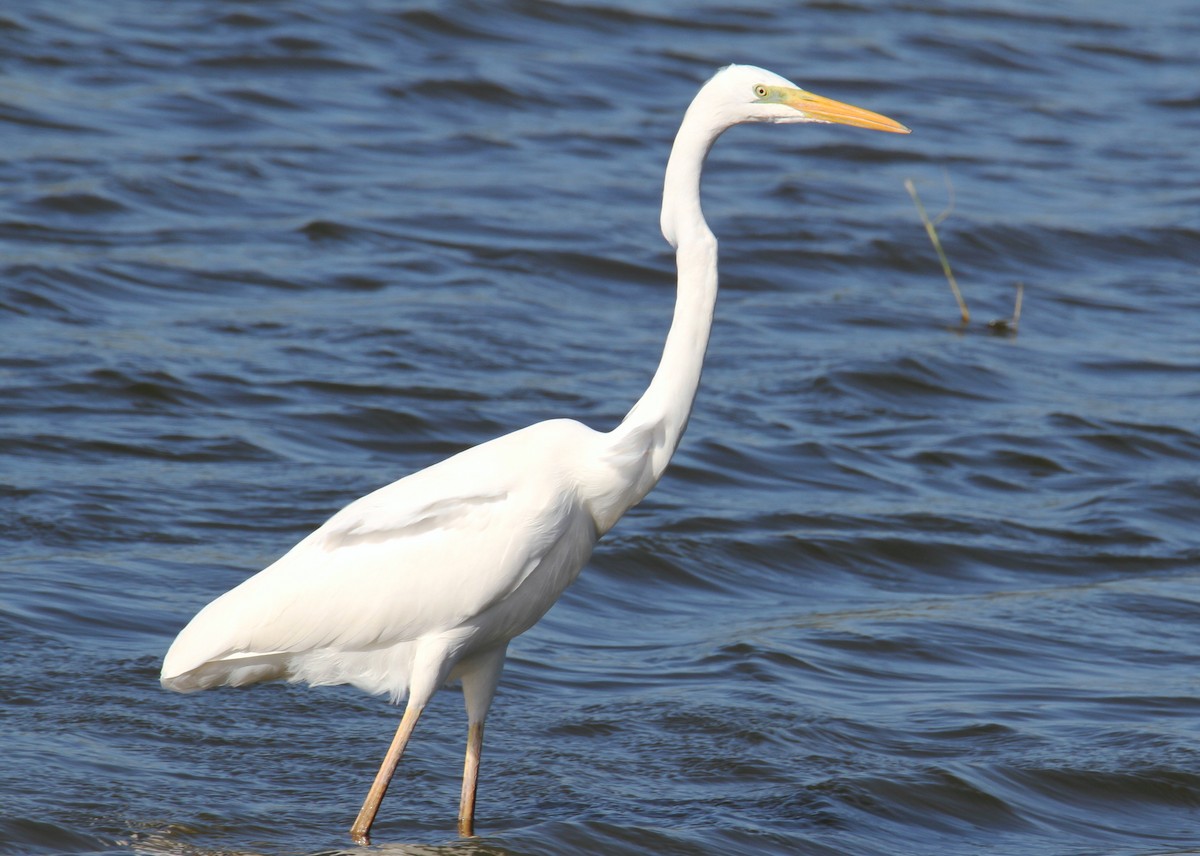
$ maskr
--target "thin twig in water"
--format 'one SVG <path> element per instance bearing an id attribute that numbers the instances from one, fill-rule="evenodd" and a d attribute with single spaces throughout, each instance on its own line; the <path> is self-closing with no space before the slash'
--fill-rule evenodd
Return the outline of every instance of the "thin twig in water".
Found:
<path id="1" fill-rule="evenodd" d="M 1018 330 L 1023 298 L 1023 283 L 1019 282 L 1016 285 L 1016 295 L 1014 309 L 1012 317 L 1007 319 L 997 319 L 989 322 L 988 327 L 993 333 L 1016 336 Z"/>
<path id="2" fill-rule="evenodd" d="M 941 263 L 943 271 L 948 281 L 961 313 L 963 325 L 970 323 L 970 313 L 953 274 L 948 260 L 939 240 L 934 223 L 929 218 L 921 202 L 914 185 L 911 179 L 905 179 L 905 186 L 913 200 L 928 235 Z M 949 214 L 949 208 L 939 217 L 939 221 Z"/>

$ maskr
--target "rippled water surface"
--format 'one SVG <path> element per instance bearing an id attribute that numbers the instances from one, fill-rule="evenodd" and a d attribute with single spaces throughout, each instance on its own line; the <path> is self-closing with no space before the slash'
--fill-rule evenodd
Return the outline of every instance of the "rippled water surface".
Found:
<path id="1" fill-rule="evenodd" d="M 672 256 L 656 230 L 662 169 L 681 113 L 701 81 L 730 60 L 764 65 L 821 93 L 882 111 L 915 129 L 906 137 L 819 126 L 739 127 L 719 142 L 709 163 L 705 207 L 722 244 L 722 293 L 703 388 L 687 435 L 666 480 L 603 541 L 580 580 L 540 624 L 515 642 L 489 724 L 475 840 L 453 834 L 465 720 L 454 691 L 437 696 L 383 806 L 374 845 L 385 853 L 1159 854 L 1200 852 L 1200 287 L 1200 20 L 1194 3 L 1041 0 L 754 3 L 184 2 L 49 0 L 0 7 L 0 580 L 0 853 L 353 853 L 345 833 L 399 717 L 392 705 L 350 689 L 273 685 L 179 697 L 157 686 L 167 644 L 199 606 L 275 558 L 348 500 L 447 454 L 540 419 L 568 415 L 608 429 L 640 394 L 656 362 L 674 300 Z M 954 204 L 938 229 L 975 316 L 964 328 L 904 184 L 911 177 L 932 214 Z M 1012 313 L 1016 283 L 1025 285 L 1018 334 L 987 329 Z"/>

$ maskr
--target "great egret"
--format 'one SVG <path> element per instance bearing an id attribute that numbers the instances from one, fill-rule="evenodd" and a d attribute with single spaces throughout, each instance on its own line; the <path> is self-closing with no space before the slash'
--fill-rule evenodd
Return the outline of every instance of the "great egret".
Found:
<path id="1" fill-rule="evenodd" d="M 745 122 L 836 123 L 904 134 L 908 129 L 887 117 L 809 93 L 778 75 L 756 67 L 730 65 L 703 85 L 685 114 L 667 163 L 661 217 L 662 234 L 677 252 L 678 298 L 661 360 L 648 389 L 616 428 L 604 434 L 569 419 L 546 421 L 473 447 L 353 501 L 273 564 L 209 604 L 183 629 L 164 658 L 161 685 L 182 692 L 282 678 L 318 685 L 346 683 L 408 702 L 397 731 L 350 834 L 364 844 L 400 757 L 420 715 L 436 690 L 449 680 L 461 679 L 468 718 L 468 736 L 458 824 L 460 835 L 472 835 L 478 769 L 485 721 L 511 640 L 537 622 L 578 575 L 597 541 L 660 480 L 683 434 L 700 379 L 717 293 L 717 243 L 701 212 L 700 181 L 703 162 L 714 141 L 729 127 Z"/>

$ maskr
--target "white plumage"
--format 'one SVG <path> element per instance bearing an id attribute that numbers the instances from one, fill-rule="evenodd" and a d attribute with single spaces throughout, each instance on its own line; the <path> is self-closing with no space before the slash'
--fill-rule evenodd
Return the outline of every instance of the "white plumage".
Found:
<path id="1" fill-rule="evenodd" d="M 600 533 L 590 498 L 580 493 L 580 474 L 566 470 L 559 464 L 603 436 L 578 423 L 562 420 L 538 424 L 470 449 L 365 496 L 348 505 L 272 565 L 206 606 L 175 640 L 163 665 L 163 685 L 173 690 L 187 691 L 280 678 L 323 684 L 349 683 L 371 693 L 388 693 L 395 702 L 407 695 L 410 681 L 442 684 L 459 657 L 502 645 L 534 623 L 578 573 Z M 414 670 L 419 656 L 439 670 L 437 675 Z"/>
<path id="2" fill-rule="evenodd" d="M 649 388 L 618 428 L 603 434 L 570 420 L 549 420 L 484 443 L 377 490 L 348 505 L 272 565 L 207 605 L 181 632 L 164 658 L 162 686 L 182 692 L 275 679 L 349 685 L 408 702 L 399 730 L 350 833 L 364 843 L 386 787 L 420 713 L 438 687 L 453 678 L 462 678 L 469 725 L 459 830 L 471 834 L 483 727 L 510 640 L 533 625 L 578 575 L 598 539 L 660 480 L 685 428 L 699 381 L 717 292 L 717 245 L 702 216 L 699 194 L 701 168 L 710 146 L 727 127 L 743 122 L 835 122 L 895 132 L 908 130 L 888 118 L 808 93 L 773 73 L 749 66 L 729 66 L 702 87 L 685 115 L 667 166 L 661 223 L 664 235 L 676 250 L 679 295 L 663 355 Z"/>

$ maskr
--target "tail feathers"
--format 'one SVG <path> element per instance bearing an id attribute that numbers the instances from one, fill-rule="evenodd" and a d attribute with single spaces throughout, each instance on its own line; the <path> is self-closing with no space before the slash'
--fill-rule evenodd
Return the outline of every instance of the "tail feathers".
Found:
<path id="1" fill-rule="evenodd" d="M 186 693 L 223 686 L 240 686 L 265 681 L 282 679 L 294 682 L 305 682 L 313 686 L 349 684 L 372 694 L 387 694 L 395 704 L 407 696 L 413 667 L 414 643 L 405 642 L 387 648 L 364 651 L 348 651 L 333 649 L 297 652 L 248 652 L 227 654 L 184 670 L 178 669 L 169 653 L 160 681 L 165 689 Z"/>
<path id="2" fill-rule="evenodd" d="M 239 686 L 289 677 L 289 655 L 279 653 L 231 655 L 220 659 L 208 661 L 188 670 L 175 674 L 167 674 L 165 669 L 160 679 L 161 685 L 166 689 L 186 693 L 222 686 Z"/>

